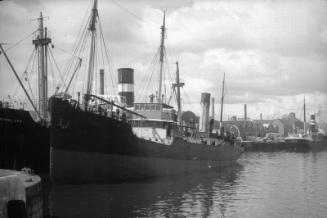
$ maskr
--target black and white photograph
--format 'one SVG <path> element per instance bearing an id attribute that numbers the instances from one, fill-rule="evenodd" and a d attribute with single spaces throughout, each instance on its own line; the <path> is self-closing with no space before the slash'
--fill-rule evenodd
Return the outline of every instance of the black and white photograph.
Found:
<path id="1" fill-rule="evenodd" d="M 286 217 L 325 218 L 327 213 L 327 0 L 73 0 L 0 0 L 0 218 L 175 217 L 264 218 Z"/>

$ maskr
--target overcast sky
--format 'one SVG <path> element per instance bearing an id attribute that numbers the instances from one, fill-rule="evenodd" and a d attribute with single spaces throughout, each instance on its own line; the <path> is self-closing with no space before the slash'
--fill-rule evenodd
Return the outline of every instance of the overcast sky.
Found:
<path id="1" fill-rule="evenodd" d="M 327 0 L 299 1 L 280 1 L 276 0 L 258 1 L 225 0 L 215 1 L 165 0 L 141 0 L 103 1 L 99 0 L 98 4 L 100 17 L 104 34 L 115 68 L 124 67 L 135 67 L 135 82 L 140 84 L 159 45 L 163 11 L 166 11 L 167 32 L 166 45 L 171 75 L 175 73 L 175 62 L 179 60 L 181 80 L 186 83 L 183 93 L 184 110 L 189 109 L 199 114 L 201 92 L 210 92 L 216 99 L 216 118 L 219 118 L 219 103 L 223 73 L 226 72 L 225 118 L 234 115 L 243 118 L 243 105 L 248 104 L 248 116 L 256 120 L 262 112 L 265 119 L 277 118 L 286 113 L 293 111 L 302 118 L 303 98 L 306 97 L 308 115 L 322 110 L 326 115 L 327 108 Z M 69 52 L 77 38 L 79 29 L 92 4 L 90 0 L 58 1 L 38 0 L 0 1 L 0 43 L 14 43 L 36 30 L 37 24 L 35 20 L 41 11 L 48 17 L 45 21 L 55 46 L 56 58 L 60 67 L 64 68 L 67 54 L 58 52 L 59 49 Z M 8 94 L 22 99 L 22 91 L 18 88 L 18 84 L 1 54 L 0 59 L 0 96 L 5 99 Z M 29 39 L 12 49 L 8 50 L 8 54 L 20 75 L 24 71 L 33 47 L 29 44 L 32 38 Z M 12 45 L 6 44 L 6 49 Z"/>

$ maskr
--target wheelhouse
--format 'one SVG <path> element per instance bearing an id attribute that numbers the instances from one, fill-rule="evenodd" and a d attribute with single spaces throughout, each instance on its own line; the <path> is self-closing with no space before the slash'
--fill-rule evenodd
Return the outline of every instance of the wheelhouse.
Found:
<path id="1" fill-rule="evenodd" d="M 172 106 L 162 103 L 134 103 L 134 110 L 135 112 L 144 116 L 148 119 L 162 120 L 174 122 L 177 122 L 177 114 L 176 110 L 174 110 Z M 139 119 L 139 117 L 137 116 L 133 116 L 133 120 Z"/>

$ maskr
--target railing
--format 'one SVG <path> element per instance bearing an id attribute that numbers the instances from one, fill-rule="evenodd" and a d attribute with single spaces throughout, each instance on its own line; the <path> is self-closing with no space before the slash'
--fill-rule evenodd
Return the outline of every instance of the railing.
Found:
<path id="1" fill-rule="evenodd" d="M 14 100 L 13 102 L 11 101 L 0 101 L 0 108 L 18 109 L 24 110 L 26 105 L 26 103 L 22 102 L 21 102 Z"/>

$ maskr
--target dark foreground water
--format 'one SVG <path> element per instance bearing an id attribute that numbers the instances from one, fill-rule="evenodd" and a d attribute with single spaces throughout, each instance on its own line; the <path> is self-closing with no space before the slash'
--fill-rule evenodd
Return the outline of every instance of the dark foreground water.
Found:
<path id="1" fill-rule="evenodd" d="M 236 166 L 228 168 L 189 175 L 170 178 L 163 178 L 132 183 L 122 184 L 92 185 L 56 185 L 45 188 L 48 192 L 45 204 L 49 214 L 53 217 L 177 217 L 327 217 L 327 152 L 321 152 L 313 153 L 244 153 Z"/>

